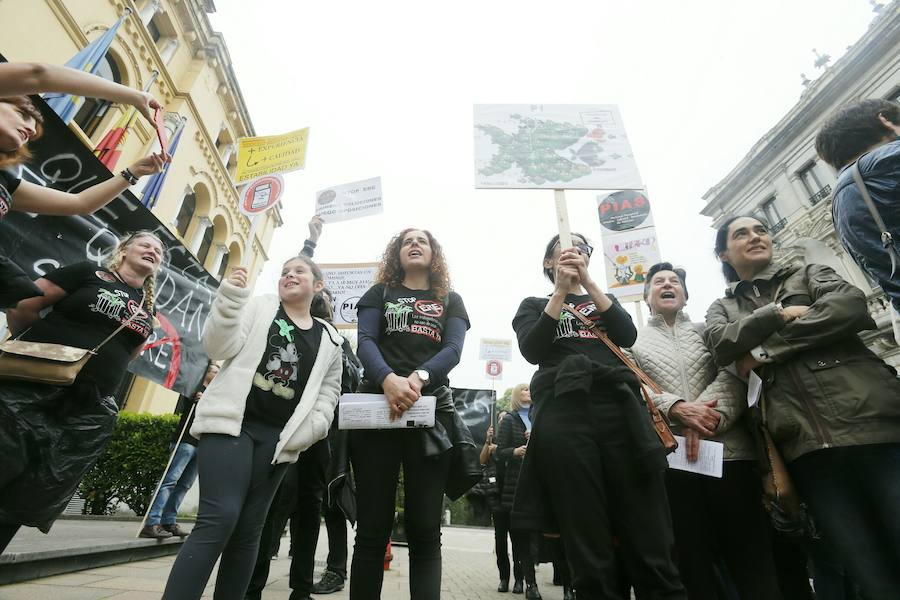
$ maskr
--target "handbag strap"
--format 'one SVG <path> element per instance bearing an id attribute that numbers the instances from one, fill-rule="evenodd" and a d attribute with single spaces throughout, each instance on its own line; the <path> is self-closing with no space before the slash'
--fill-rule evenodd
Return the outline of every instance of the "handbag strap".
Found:
<path id="1" fill-rule="evenodd" d="M 606 344 L 616 357 L 617 356 L 635 375 L 641 384 L 650 388 L 654 393 L 658 394 L 662 393 L 662 389 L 644 372 L 611 340 L 605 332 L 598 328 L 596 324 L 581 313 L 575 310 L 570 305 L 563 303 L 563 309 L 578 318 L 590 331 L 596 335 L 599 340 Z M 653 406 L 652 412 L 656 412 L 655 406 L 651 401 L 650 405 Z"/>
<path id="2" fill-rule="evenodd" d="M 880 232 L 882 246 L 888 252 L 891 262 L 891 277 L 894 277 L 897 270 L 898 262 L 897 256 L 900 251 L 897 250 L 892 235 L 889 231 L 875 205 L 868 191 L 861 173 L 858 166 L 858 160 L 851 165 L 851 174 L 860 192 L 868 210 Z"/>
<path id="3" fill-rule="evenodd" d="M 89 352 L 92 354 L 96 354 L 102 347 L 119 333 L 139 315 L 144 312 L 144 302 L 146 298 L 146 292 L 143 292 L 141 301 L 138 310 L 133 313 L 126 321 L 122 322 L 118 328 L 109 335 Z"/>

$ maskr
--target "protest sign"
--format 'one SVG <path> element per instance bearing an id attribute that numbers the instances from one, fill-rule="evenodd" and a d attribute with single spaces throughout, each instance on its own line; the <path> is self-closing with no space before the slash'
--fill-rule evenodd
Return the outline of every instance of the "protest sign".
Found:
<path id="1" fill-rule="evenodd" d="M 649 267 L 661 260 L 654 226 L 612 234 L 608 233 L 602 236 L 602 241 L 608 288 L 621 302 L 638 300 L 642 298 L 645 279 Z"/>
<path id="2" fill-rule="evenodd" d="M 645 227 L 653 226 L 653 222 L 650 203 L 645 194 L 641 191 L 625 190 L 606 195 L 597 196 L 598 215 L 600 223 L 604 230 L 603 233 L 625 231 Z"/>
<path id="3" fill-rule="evenodd" d="M 476 444 L 480 446 L 485 443 L 487 429 L 491 426 L 494 415 L 494 407 L 496 400 L 496 392 L 492 390 L 480 389 L 452 388 L 454 407 L 457 413 L 468 427 Z"/>
<path id="4" fill-rule="evenodd" d="M 242 213 L 249 217 L 254 217 L 266 211 L 278 202 L 284 189 L 284 179 L 278 174 L 259 178 L 249 183 L 243 191 L 239 208 Z"/>
<path id="5" fill-rule="evenodd" d="M 304 168 L 307 145 L 309 133 L 309 128 L 304 128 L 281 135 L 271 136 L 247 137 L 238 139 L 238 153 L 236 170 L 234 180 L 236 184 L 246 183 L 262 176 L 288 172 Z"/>
<path id="6" fill-rule="evenodd" d="M 327 223 L 354 219 L 381 213 L 383 212 L 383 204 L 380 177 L 369 179 L 331 187 L 317 192 L 315 212 Z"/>
<path id="7" fill-rule="evenodd" d="M 512 341 L 508 339 L 497 339 L 483 338 L 480 340 L 479 355 L 479 360 L 488 360 L 495 359 L 503 361 L 512 361 Z"/>
<path id="8" fill-rule="evenodd" d="M 12 211 L 0 224 L 0 250 L 35 279 L 59 267 L 88 260 L 99 266 L 105 263 L 121 235 L 140 230 L 151 230 L 161 238 L 166 248 L 163 263 L 157 278 L 154 301 L 159 324 L 148 340 L 139 358 L 130 363 L 129 371 L 183 394 L 192 396 L 206 371 L 207 357 L 199 339 L 219 283 L 197 261 L 189 250 L 128 190 L 110 204 L 90 215 L 57 217 Z M 42 100 L 35 100 L 44 117 L 44 135 L 28 145 L 33 157 L 22 167 L 21 176 L 25 181 L 59 190 L 77 192 L 114 176 Z"/>
<path id="9" fill-rule="evenodd" d="M 618 108 L 614 105 L 474 105 L 474 151 L 476 188 L 600 189 L 605 190 L 642 189 L 642 183 Z"/>
<path id="10" fill-rule="evenodd" d="M 325 284 L 333 296 L 333 324 L 340 329 L 350 329 L 356 327 L 357 319 L 357 303 L 365 292 L 372 286 L 379 263 L 364 263 L 326 264 L 319 265 L 323 273 Z"/>

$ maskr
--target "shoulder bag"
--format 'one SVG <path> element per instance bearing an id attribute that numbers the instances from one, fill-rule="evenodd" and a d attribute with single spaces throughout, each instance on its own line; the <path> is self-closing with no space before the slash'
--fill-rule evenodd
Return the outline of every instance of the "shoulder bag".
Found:
<path id="1" fill-rule="evenodd" d="M 143 295 L 139 310 L 134 313 L 113 332 L 92 349 L 88 349 L 53 343 L 20 340 L 21 334 L 15 339 L 8 340 L 0 345 L 0 380 L 6 380 L 41 383 L 59 386 L 68 386 L 72 385 L 83 367 L 107 343 L 144 311 L 143 307 L 146 294 Z"/>
<path id="2" fill-rule="evenodd" d="M 678 444 L 668 424 L 653 402 L 647 388 L 657 394 L 662 393 L 661 388 L 645 373 L 636 365 L 629 358 L 616 344 L 611 341 L 605 331 L 601 330 L 595 323 L 564 302 L 563 309 L 576 317 L 601 341 L 606 344 L 609 348 L 636 376 L 655 430 L 667 454 L 675 451 Z"/>

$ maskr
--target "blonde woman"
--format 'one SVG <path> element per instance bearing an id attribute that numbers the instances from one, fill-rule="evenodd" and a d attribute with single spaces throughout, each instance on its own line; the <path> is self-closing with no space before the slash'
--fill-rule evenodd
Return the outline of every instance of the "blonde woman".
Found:
<path id="1" fill-rule="evenodd" d="M 530 417 L 531 401 L 529 384 L 521 383 L 514 387 L 511 395 L 510 410 L 498 426 L 496 458 L 501 483 L 500 490 L 500 506 L 494 515 L 496 531 L 504 530 L 504 548 L 507 532 L 512 540 L 514 575 L 513 593 L 523 593 L 523 582 L 526 587 L 526 599 L 541 598 L 535 579 L 534 563 L 530 552 L 531 536 L 528 532 L 512 530 L 510 526 L 510 514 L 515 496 L 518 479 L 531 430 L 531 421 Z M 509 575 L 508 568 L 502 575 L 498 591 L 508 591 Z"/>
<path id="2" fill-rule="evenodd" d="M 163 242 L 152 232 L 137 232 L 120 240 L 105 268 L 88 261 L 57 269 L 34 282 L 45 295 L 21 301 L 7 316 L 12 334 L 26 341 L 55 343 L 92 349 L 124 323 L 129 322 L 88 361 L 72 386 L 62 387 L 48 384 L 10 381 L 0 382 L 0 553 L 22 525 L 33 526 L 47 532 L 74 493 L 85 473 L 92 467 L 109 441 L 119 408 L 114 396 L 130 361 L 137 356 L 153 328 L 155 277 L 163 260 Z M 42 310 L 53 308 L 41 318 Z"/>

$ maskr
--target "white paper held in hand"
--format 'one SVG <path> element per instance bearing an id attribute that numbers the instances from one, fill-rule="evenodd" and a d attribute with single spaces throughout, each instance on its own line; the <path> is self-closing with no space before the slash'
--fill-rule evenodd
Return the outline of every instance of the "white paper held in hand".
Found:
<path id="1" fill-rule="evenodd" d="M 416 403 L 399 418 L 393 421 L 390 418 L 390 410 L 385 394 L 343 394 L 339 401 L 339 429 L 343 430 L 364 429 L 382 429 L 427 428 L 434 427 L 435 419 L 436 398 L 432 396 L 421 396 Z"/>
<path id="2" fill-rule="evenodd" d="M 758 404 L 762 390 L 763 381 L 752 369 L 749 374 L 748 382 L 747 398 L 748 406 L 753 407 Z"/>
<path id="3" fill-rule="evenodd" d="M 700 441 L 698 461 L 689 462 L 687 458 L 686 441 L 685 436 L 675 435 L 678 445 L 674 453 L 666 455 L 670 468 L 715 477 L 721 479 L 724 459 L 724 445 L 720 442 L 705 440 Z"/>

